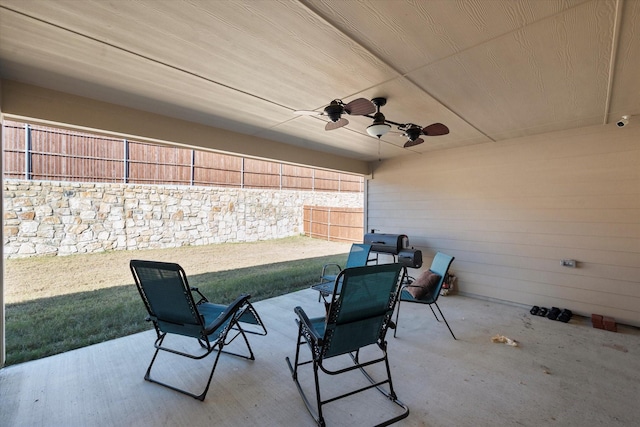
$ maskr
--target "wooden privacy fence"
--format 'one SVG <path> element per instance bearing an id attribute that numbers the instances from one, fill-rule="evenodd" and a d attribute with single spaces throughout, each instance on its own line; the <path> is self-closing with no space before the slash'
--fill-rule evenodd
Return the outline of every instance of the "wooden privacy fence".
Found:
<path id="1" fill-rule="evenodd" d="M 304 232 L 306 236 L 334 241 L 355 242 L 363 242 L 364 216 L 363 208 L 343 208 L 316 206 L 304 206 L 303 223 L 304 221 Z"/>
<path id="2" fill-rule="evenodd" d="M 288 189 L 297 190 L 339 192 L 364 192 L 364 180 L 362 176 L 260 160 L 172 146 L 164 146 L 22 123 L 5 121 L 3 128 L 3 161 L 5 178 L 36 180 L 157 184 L 212 186 L 229 186 L 243 188 Z"/>

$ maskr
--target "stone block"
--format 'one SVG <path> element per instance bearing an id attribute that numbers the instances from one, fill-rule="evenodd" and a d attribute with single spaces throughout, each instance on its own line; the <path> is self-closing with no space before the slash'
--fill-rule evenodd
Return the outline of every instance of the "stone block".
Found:
<path id="1" fill-rule="evenodd" d="M 15 226 L 5 226 L 3 229 L 3 235 L 6 239 L 6 237 L 10 237 L 17 236 L 19 231 L 19 228 Z"/>
<path id="2" fill-rule="evenodd" d="M 26 255 L 35 254 L 36 252 L 35 247 L 33 244 L 29 243 L 22 243 L 19 248 L 18 253 L 18 254 L 22 255 Z"/>
<path id="3" fill-rule="evenodd" d="M 36 213 L 33 211 L 27 211 L 25 212 L 21 212 L 17 215 L 20 220 L 25 221 L 32 221 L 35 219 Z"/>
<path id="4" fill-rule="evenodd" d="M 84 211 L 80 213 L 80 218 L 83 220 L 91 220 L 95 219 L 97 215 L 96 212 L 91 210 L 92 211 Z"/>
<path id="5" fill-rule="evenodd" d="M 37 244 L 36 243 L 35 248 L 36 253 L 40 255 L 53 254 L 57 253 L 58 249 L 58 247 L 53 245 L 41 244 Z"/>
<path id="6" fill-rule="evenodd" d="M 28 197 L 18 197 L 13 199 L 13 206 L 16 207 L 29 207 L 33 206 L 32 199 Z"/>
<path id="7" fill-rule="evenodd" d="M 20 233 L 27 234 L 33 234 L 37 232 L 39 225 L 40 224 L 36 221 L 22 221 L 19 228 Z"/>

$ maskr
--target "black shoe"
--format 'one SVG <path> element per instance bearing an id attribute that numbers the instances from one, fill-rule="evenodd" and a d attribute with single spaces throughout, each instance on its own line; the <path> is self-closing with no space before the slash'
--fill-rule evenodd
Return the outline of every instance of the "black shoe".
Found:
<path id="1" fill-rule="evenodd" d="M 552 307 L 548 314 L 547 313 L 547 318 L 551 320 L 557 320 L 558 317 L 561 312 L 561 310 L 560 309 L 556 307 Z"/>
<path id="2" fill-rule="evenodd" d="M 530 314 L 535 315 L 537 315 L 540 308 L 537 306 L 533 306 L 530 310 Z"/>
<path id="3" fill-rule="evenodd" d="M 572 314 L 571 310 L 567 309 L 564 309 L 559 315 L 557 320 L 558 320 L 565 323 L 569 322 L 572 316 Z"/>

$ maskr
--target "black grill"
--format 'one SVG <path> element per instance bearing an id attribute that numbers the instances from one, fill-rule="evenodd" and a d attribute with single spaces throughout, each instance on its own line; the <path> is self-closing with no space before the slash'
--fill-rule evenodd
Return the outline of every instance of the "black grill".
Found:
<path id="1" fill-rule="evenodd" d="M 397 262 L 407 267 L 414 268 L 420 268 L 422 265 L 422 254 L 420 250 L 408 248 L 409 242 L 408 236 L 403 234 L 369 233 L 364 235 L 363 243 L 372 245 L 371 251 L 375 253 L 382 253 L 397 256 Z"/>
<path id="2" fill-rule="evenodd" d="M 398 253 L 398 262 L 403 265 L 407 267 L 414 268 L 420 268 L 422 265 L 422 254 L 420 250 L 414 249 L 404 249 Z"/>
<path id="3" fill-rule="evenodd" d="M 363 243 L 372 245 L 371 251 L 381 253 L 396 255 L 403 249 L 408 246 L 408 237 L 403 234 L 368 233 L 364 235 L 364 239 Z"/>

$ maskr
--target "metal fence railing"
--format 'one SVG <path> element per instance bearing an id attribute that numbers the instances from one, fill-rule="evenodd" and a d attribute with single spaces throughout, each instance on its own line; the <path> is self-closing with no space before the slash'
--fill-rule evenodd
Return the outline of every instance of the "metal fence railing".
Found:
<path id="1" fill-rule="evenodd" d="M 216 186 L 230 186 L 244 188 L 283 189 L 337 192 L 364 192 L 364 180 L 362 176 L 197 150 L 180 147 L 158 145 L 42 126 L 9 121 L 3 123 L 3 155 L 4 177 L 17 179 L 67 181 Z"/>

